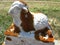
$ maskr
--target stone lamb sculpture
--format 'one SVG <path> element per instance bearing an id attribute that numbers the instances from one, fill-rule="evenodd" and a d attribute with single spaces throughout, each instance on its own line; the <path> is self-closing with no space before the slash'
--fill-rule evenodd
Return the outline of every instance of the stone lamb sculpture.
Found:
<path id="1" fill-rule="evenodd" d="M 22 1 L 15 1 L 11 6 L 8 12 L 12 17 L 13 18 L 13 22 L 10 27 L 6 30 L 4 34 L 5 34 L 6 37 L 5 38 L 4 45 L 41 45 L 39 44 L 43 45 L 55 45 L 53 44 L 54 40 L 54 37 L 53 37 L 51 28 L 48 22 L 48 19 L 46 15 L 42 13 L 34 13 L 30 12 L 26 3 Z M 51 44 L 49 44 L 49 43 L 50 43 Z"/>

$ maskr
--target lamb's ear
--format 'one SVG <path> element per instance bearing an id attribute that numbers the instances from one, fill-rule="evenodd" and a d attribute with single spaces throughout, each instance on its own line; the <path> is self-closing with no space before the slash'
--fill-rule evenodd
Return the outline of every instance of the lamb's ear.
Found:
<path id="1" fill-rule="evenodd" d="M 28 12 L 28 8 L 26 7 L 21 8 L 26 11 L 27 12 Z"/>

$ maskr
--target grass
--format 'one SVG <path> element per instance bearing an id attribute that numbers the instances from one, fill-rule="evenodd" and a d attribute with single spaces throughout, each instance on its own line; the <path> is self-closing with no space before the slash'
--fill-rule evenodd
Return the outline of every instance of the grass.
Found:
<path id="1" fill-rule="evenodd" d="M 60 0 L 39 0 L 42 1 L 52 1 L 59 2 Z"/>
<path id="2" fill-rule="evenodd" d="M 35 3 L 31 2 L 27 2 L 29 7 L 29 10 L 33 12 L 41 12 L 47 15 L 49 19 L 49 21 L 53 30 L 54 34 L 53 34 L 55 38 L 56 39 L 60 39 L 60 3 L 56 3 L 46 2 L 48 3 L 44 2 L 46 3 L 42 2 L 33 2 Z M 9 15 L 7 15 L 8 9 L 9 9 L 12 2 L 8 2 L 6 3 L 5 1 L 3 5 L 3 2 L 0 2 L 0 8 L 1 6 L 0 11 L 0 45 L 3 41 L 5 36 L 4 35 L 4 31 L 9 27 L 12 22 L 12 17 Z"/>

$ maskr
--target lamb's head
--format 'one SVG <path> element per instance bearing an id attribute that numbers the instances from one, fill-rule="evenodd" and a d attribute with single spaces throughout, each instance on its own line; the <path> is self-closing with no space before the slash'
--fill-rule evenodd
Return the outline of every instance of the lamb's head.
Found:
<path id="1" fill-rule="evenodd" d="M 12 15 L 10 16 L 15 16 L 20 15 L 20 14 L 22 10 L 23 9 L 25 13 L 28 12 L 28 8 L 27 4 L 21 1 L 15 1 L 11 6 L 8 12 L 8 14 Z"/>

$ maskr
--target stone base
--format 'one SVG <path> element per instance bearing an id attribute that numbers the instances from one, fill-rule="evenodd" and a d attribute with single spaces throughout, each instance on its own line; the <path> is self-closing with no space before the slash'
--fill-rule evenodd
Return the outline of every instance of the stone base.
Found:
<path id="1" fill-rule="evenodd" d="M 39 41 L 36 40 L 32 38 L 21 37 L 17 37 L 7 36 L 12 40 L 7 40 L 6 38 L 4 43 L 6 43 L 3 45 L 54 45 L 54 43 L 52 42 L 46 43 Z"/>

